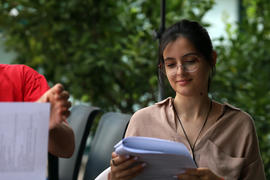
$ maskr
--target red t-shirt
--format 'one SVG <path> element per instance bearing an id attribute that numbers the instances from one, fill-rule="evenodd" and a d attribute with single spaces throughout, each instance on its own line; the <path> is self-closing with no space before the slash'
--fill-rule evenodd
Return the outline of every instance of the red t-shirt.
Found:
<path id="1" fill-rule="evenodd" d="M 26 101 L 32 102 L 38 100 L 49 88 L 48 84 L 44 76 L 43 76 L 31 68 L 25 65 L 14 65 L 0 64 L 0 101 L 12 102 L 17 101 L 21 102 Z"/>

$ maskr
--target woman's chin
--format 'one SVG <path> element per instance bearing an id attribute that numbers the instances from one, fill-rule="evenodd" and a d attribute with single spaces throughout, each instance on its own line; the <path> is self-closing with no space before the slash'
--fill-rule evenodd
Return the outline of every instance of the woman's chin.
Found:
<path id="1" fill-rule="evenodd" d="M 195 94 L 187 90 L 179 89 L 181 90 L 176 90 L 176 94 L 181 96 L 185 96 L 190 97 L 194 95 Z"/>
<path id="2" fill-rule="evenodd" d="M 194 97 L 198 95 L 199 94 L 197 90 L 197 89 L 192 88 L 188 87 L 182 87 L 180 88 L 174 89 L 177 95 L 189 97 L 193 97 L 194 95 Z"/>

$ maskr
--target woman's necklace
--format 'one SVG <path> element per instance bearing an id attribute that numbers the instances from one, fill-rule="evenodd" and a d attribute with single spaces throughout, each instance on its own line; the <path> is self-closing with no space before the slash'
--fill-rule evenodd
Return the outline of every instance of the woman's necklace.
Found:
<path id="1" fill-rule="evenodd" d="M 173 102 L 173 107 L 174 113 L 175 113 L 180 124 L 186 138 L 188 142 L 192 152 L 192 157 L 197 167 L 197 164 L 195 160 L 194 153 L 194 149 L 198 139 L 201 133 L 205 126 L 208 119 L 208 117 L 212 108 L 212 100 L 211 100 L 208 112 L 203 124 L 198 134 L 198 136 L 197 136 L 193 145 L 191 144 L 189 139 L 184 128 L 180 118 L 179 117 L 175 108 L 174 104 Z"/>

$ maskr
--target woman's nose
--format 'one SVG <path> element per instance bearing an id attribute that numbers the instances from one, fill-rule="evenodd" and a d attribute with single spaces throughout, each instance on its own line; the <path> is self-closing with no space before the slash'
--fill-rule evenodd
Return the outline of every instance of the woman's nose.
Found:
<path id="1" fill-rule="evenodd" d="M 180 64 L 178 64 L 176 68 L 176 74 L 181 74 L 185 73 L 184 67 Z"/>

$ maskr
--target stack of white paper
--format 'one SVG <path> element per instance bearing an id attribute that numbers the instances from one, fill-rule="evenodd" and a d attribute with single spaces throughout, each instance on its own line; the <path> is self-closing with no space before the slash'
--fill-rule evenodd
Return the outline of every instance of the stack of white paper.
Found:
<path id="1" fill-rule="evenodd" d="M 48 131 L 49 123 L 50 105 L 47 103 L 0 103 L 0 180 L 46 180 L 46 171 L 48 148 Z"/>
<path id="2" fill-rule="evenodd" d="M 159 139 L 155 138 L 141 137 L 127 137 L 119 142 L 119 143 L 115 145 L 115 152 L 120 155 L 130 155 L 139 157 L 139 161 L 146 162 L 146 166 L 144 170 L 141 174 L 136 177 L 136 179 L 141 180 L 149 179 L 161 180 L 165 180 L 174 179 L 174 176 L 183 173 L 184 170 L 188 168 L 197 168 L 192 158 L 184 144 L 176 142 Z"/>

